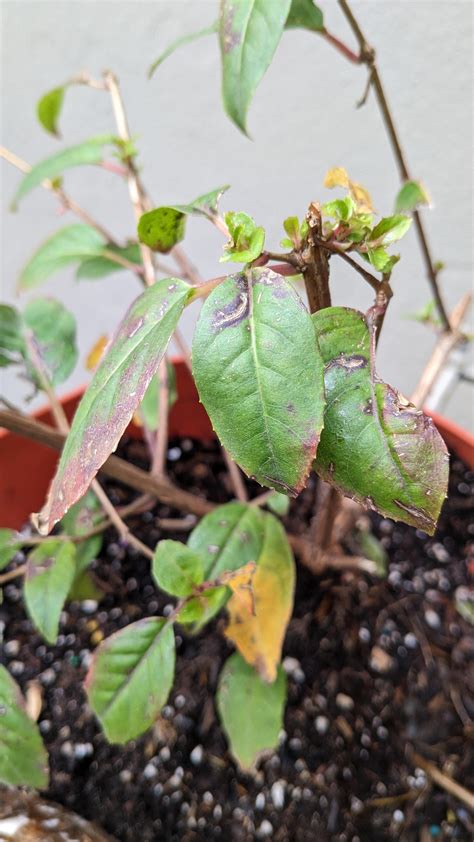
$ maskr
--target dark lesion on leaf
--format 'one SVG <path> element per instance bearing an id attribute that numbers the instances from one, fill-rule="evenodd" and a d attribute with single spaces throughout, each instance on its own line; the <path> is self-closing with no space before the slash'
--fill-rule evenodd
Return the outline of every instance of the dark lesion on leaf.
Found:
<path id="1" fill-rule="evenodd" d="M 250 297 L 248 283 L 244 275 L 236 277 L 237 294 L 232 301 L 216 309 L 212 323 L 212 327 L 216 330 L 221 330 L 222 328 L 234 326 L 238 324 L 248 317 L 250 310 Z"/>
<path id="2" fill-rule="evenodd" d="M 233 29 L 233 25 L 235 10 L 232 5 L 222 3 L 221 36 L 221 42 L 223 51 L 226 55 L 239 44 L 241 40 L 241 36 L 240 32 Z"/>
<path id="3" fill-rule="evenodd" d="M 325 367 L 326 372 L 335 367 L 339 367 L 344 369 L 348 372 L 364 368 L 368 366 L 368 358 L 362 355 L 356 354 L 348 356 L 342 353 L 330 361 Z"/>
<path id="4" fill-rule="evenodd" d="M 409 506 L 405 504 L 398 500 L 394 499 L 393 501 L 395 505 L 403 511 L 407 513 L 417 520 L 421 524 L 426 525 L 427 531 L 431 532 L 435 525 L 435 523 L 432 518 L 428 515 L 421 509 L 414 506 Z"/>
<path id="5" fill-rule="evenodd" d="M 54 557 L 49 557 L 45 559 L 42 559 L 40 564 L 28 564 L 26 572 L 26 579 L 31 580 L 37 576 L 42 574 L 48 570 L 53 566 L 54 562 Z"/>

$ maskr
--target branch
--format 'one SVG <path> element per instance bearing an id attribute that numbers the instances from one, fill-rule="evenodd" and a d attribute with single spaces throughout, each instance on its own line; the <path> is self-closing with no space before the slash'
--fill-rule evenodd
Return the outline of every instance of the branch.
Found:
<path id="1" fill-rule="evenodd" d="M 367 281 L 376 293 L 380 290 L 382 283 L 378 279 L 352 258 L 345 251 L 335 244 L 328 241 L 320 240 L 318 242 L 320 246 L 334 254 L 336 254 L 344 260 Z"/>
<path id="2" fill-rule="evenodd" d="M 369 69 L 370 75 L 370 83 L 374 89 L 376 96 L 399 169 L 402 181 L 412 180 L 411 178 L 399 137 L 375 60 L 375 50 L 368 43 L 351 9 L 347 0 L 337 0 L 358 42 L 360 49 L 360 62 L 365 63 Z M 438 273 L 432 257 L 421 217 L 418 211 L 414 209 L 413 216 L 420 246 L 426 269 L 439 314 L 445 331 L 450 331 L 450 325 L 446 309 L 442 299 L 437 277 Z"/>
<path id="3" fill-rule="evenodd" d="M 474 810 L 474 794 L 466 788 L 459 784 L 449 776 L 443 772 L 431 762 L 427 760 L 416 752 L 413 752 L 411 759 L 414 765 L 422 769 L 436 785 L 466 805 L 469 810 Z"/>

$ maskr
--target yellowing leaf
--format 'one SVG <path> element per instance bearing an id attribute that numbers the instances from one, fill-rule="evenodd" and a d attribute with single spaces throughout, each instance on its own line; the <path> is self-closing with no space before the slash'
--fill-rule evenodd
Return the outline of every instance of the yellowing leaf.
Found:
<path id="1" fill-rule="evenodd" d="M 284 531 L 278 520 L 270 514 L 265 514 L 265 533 L 262 548 L 252 580 L 253 599 L 243 597 L 241 588 L 228 602 L 229 624 L 226 630 L 227 637 L 232 640 L 245 660 L 256 669 L 263 680 L 273 682 L 276 677 L 285 631 L 292 612 L 295 574 L 293 557 Z"/>
<path id="2" fill-rule="evenodd" d="M 256 570 L 256 563 L 251 561 L 238 570 L 225 573 L 219 577 L 219 582 L 228 586 L 233 594 L 232 600 L 236 606 L 239 605 L 242 610 L 247 613 L 253 615 L 255 612 L 255 604 L 253 588 L 253 580 Z"/>
<path id="3" fill-rule="evenodd" d="M 345 187 L 349 187 L 349 177 L 347 171 L 342 167 L 336 167 L 328 170 L 325 176 L 324 181 L 324 186 L 328 188 L 333 188 L 338 186 Z"/>
<path id="4" fill-rule="evenodd" d="M 101 335 L 89 352 L 86 358 L 85 366 L 88 371 L 94 371 L 101 360 L 108 343 L 108 339 L 107 335 Z"/>
<path id="5" fill-rule="evenodd" d="M 349 190 L 350 194 L 357 206 L 358 211 L 364 213 L 372 213 L 374 210 L 371 197 L 369 193 L 361 184 L 349 181 Z"/>

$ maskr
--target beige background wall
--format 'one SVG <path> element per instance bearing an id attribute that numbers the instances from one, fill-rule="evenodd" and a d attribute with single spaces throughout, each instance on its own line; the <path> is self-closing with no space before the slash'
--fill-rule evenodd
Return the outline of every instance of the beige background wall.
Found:
<path id="1" fill-rule="evenodd" d="M 167 61 L 150 83 L 145 76 L 148 63 L 173 39 L 213 21 L 218 0 L 157 0 L 153 2 L 5 0 L 2 5 L 2 142 L 31 163 L 60 148 L 35 122 L 35 103 L 43 92 L 85 68 L 95 75 L 110 67 L 120 76 L 132 128 L 140 148 L 144 178 L 157 203 L 182 202 L 225 182 L 233 185 L 222 207 L 246 210 L 268 229 L 267 241 L 276 247 L 281 236 L 281 219 L 290 214 L 303 214 L 309 200 L 330 195 L 320 187 L 327 167 L 342 164 L 371 191 L 376 208 L 389 213 L 398 187 L 397 173 L 373 96 L 362 110 L 354 107 L 365 86 L 366 70 L 348 63 L 319 37 L 299 30 L 287 33 L 253 103 L 248 121 L 253 143 L 241 135 L 226 118 L 220 104 L 220 68 L 216 38 L 208 38 L 188 47 Z M 459 0 L 366 0 L 352 4 L 368 36 L 377 47 L 380 65 L 413 174 L 427 185 L 435 207 L 424 215 L 435 257 L 444 260 L 443 291 L 450 308 L 472 281 L 472 190 L 471 167 L 472 129 L 472 3 Z M 434 344 L 429 330 L 404 317 L 427 303 L 430 296 L 414 233 L 401 244 L 402 261 L 392 277 L 395 294 L 381 342 L 379 368 L 383 377 L 409 394 Z M 73 270 L 60 272 L 42 291 L 62 298 L 79 319 L 80 363 L 64 389 L 85 380 L 84 355 L 98 336 L 111 331 L 139 289 L 133 277 L 123 272 L 100 282 L 75 282 Z M 58 219 L 54 199 L 39 189 L 26 198 L 15 215 L 7 209 L 19 176 L 1 161 L 2 299 L 13 302 L 16 277 L 27 256 L 58 226 L 74 220 L 69 216 Z M 123 238 L 133 232 L 133 219 L 124 186 L 113 175 L 88 168 L 67 174 L 66 189 Z M 112 129 L 111 108 L 106 94 L 80 88 L 68 93 L 61 124 L 66 145 Z M 217 275 L 221 236 L 202 221 L 189 222 L 186 248 L 203 275 Z M 371 304 L 370 290 L 345 266 L 334 263 L 334 301 L 366 308 Z M 472 387 L 461 386 L 444 411 L 466 425 L 472 417 Z M 352 37 L 334 0 L 321 0 L 328 28 L 352 44 Z M 25 385 L 6 374 L 2 388 L 18 403 L 25 395 Z M 185 327 L 190 338 L 196 309 L 186 314 Z"/>

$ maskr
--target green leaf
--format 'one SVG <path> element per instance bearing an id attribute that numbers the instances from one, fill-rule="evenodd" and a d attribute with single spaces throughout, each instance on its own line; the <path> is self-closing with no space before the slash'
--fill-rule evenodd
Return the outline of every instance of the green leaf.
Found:
<path id="1" fill-rule="evenodd" d="M 324 403 L 323 368 L 310 317 L 298 294 L 287 280 L 266 268 L 259 268 L 230 277 L 214 289 L 203 305 L 194 336 L 193 349 L 193 372 L 199 393 L 221 442 L 247 474 L 262 484 L 295 496 L 304 486 L 318 443 L 323 423 Z"/>
<path id="2" fill-rule="evenodd" d="M 393 268 L 393 267 L 400 259 L 398 255 L 389 255 L 386 251 L 384 247 L 381 246 L 376 248 L 368 248 L 366 253 L 361 252 L 361 256 L 371 264 L 378 271 L 385 273 L 390 272 Z"/>
<path id="3" fill-rule="evenodd" d="M 169 540 L 162 540 L 157 545 L 152 563 L 152 574 L 159 588 L 173 596 L 186 597 L 193 593 L 195 586 L 204 582 L 204 567 L 202 558 L 179 541 Z"/>
<path id="4" fill-rule="evenodd" d="M 0 570 L 4 569 L 10 562 L 21 548 L 22 544 L 21 540 L 18 540 L 18 533 L 14 530 L 6 528 L 0 528 Z"/>
<path id="5" fill-rule="evenodd" d="M 113 260 L 111 256 L 104 256 L 90 257 L 83 260 L 78 267 L 76 274 L 77 280 L 95 280 L 125 269 L 120 263 L 118 259 L 123 258 L 138 266 L 141 265 L 141 257 L 140 248 L 137 243 L 132 243 L 126 246 L 121 247 L 110 244 L 105 245 L 108 255 L 117 255 L 118 260 Z"/>
<path id="6" fill-rule="evenodd" d="M 75 575 L 75 545 L 71 542 L 63 542 L 53 539 L 35 548 L 30 554 L 28 558 L 23 592 L 27 610 L 32 622 L 48 643 L 55 644 L 58 633 L 60 615 Z"/>
<path id="7" fill-rule="evenodd" d="M 185 213 L 171 207 L 163 206 L 150 211 L 142 215 L 139 221 L 137 229 L 139 240 L 153 250 L 162 253 L 167 253 L 179 242 L 183 239 L 185 231 Z"/>
<path id="8" fill-rule="evenodd" d="M 101 506 L 93 491 L 89 490 L 81 499 L 76 502 L 62 518 L 60 526 L 63 533 L 71 537 L 75 537 L 87 534 L 101 521 L 103 516 Z M 69 596 L 73 591 L 77 592 L 78 583 L 79 579 L 83 580 L 83 574 L 93 559 L 97 558 L 102 546 L 103 537 L 100 533 L 75 544 L 76 548 L 75 564 L 76 568 L 74 581 Z"/>
<path id="9" fill-rule="evenodd" d="M 64 267 L 99 254 L 105 249 L 104 239 L 90 226 L 81 224 L 73 224 L 57 231 L 40 246 L 24 267 L 19 278 L 17 288 L 22 291 L 34 288 Z"/>
<path id="10" fill-rule="evenodd" d="M 351 197 L 347 196 L 346 198 L 333 200 L 323 205 L 321 209 L 323 214 L 346 222 L 351 219 L 356 207 L 355 203 Z"/>
<path id="11" fill-rule="evenodd" d="M 265 524 L 263 513 L 256 507 L 237 502 L 232 502 L 218 507 L 202 518 L 189 537 L 188 548 L 203 560 L 203 580 L 213 581 L 223 573 L 237 570 L 249 562 L 254 561 L 259 557 L 264 538 Z M 230 596 L 230 591 L 225 587 L 209 591 L 189 603 L 186 616 L 192 612 L 192 622 L 199 620 L 199 629 L 220 610 Z M 185 622 L 181 614 L 180 621 Z"/>
<path id="12" fill-rule="evenodd" d="M 75 501 L 84 494 L 100 467 L 117 445 L 134 412 L 141 401 L 152 377 L 156 373 L 187 300 L 193 293 L 192 287 L 180 279 L 168 278 L 157 282 L 138 297 L 127 312 L 106 354 L 101 361 L 76 411 L 73 421 L 46 504 L 40 516 L 40 526 L 45 531 L 49 531 Z"/>
<path id="13" fill-rule="evenodd" d="M 225 251 L 224 255 L 221 257 L 220 262 L 230 261 L 248 263 L 258 258 L 263 250 L 265 238 L 265 230 L 261 227 L 257 227 L 252 217 L 245 213 L 241 212 L 230 212 L 224 215 L 226 223 L 229 230 L 230 240 L 224 247 Z"/>
<path id="14" fill-rule="evenodd" d="M 390 386 L 378 380 L 371 355 L 369 330 L 363 313 L 346 308 L 331 307 L 312 315 L 325 366 L 325 379 L 327 402 L 324 427 L 314 467 L 320 476 L 343 493 L 388 517 L 405 522 L 432 534 L 447 490 L 449 463 L 446 447 L 431 419 L 418 410 Z"/>
<path id="15" fill-rule="evenodd" d="M 39 121 L 46 131 L 55 136 L 60 137 L 58 126 L 58 122 L 64 99 L 65 89 L 64 85 L 51 90 L 41 97 L 37 105 L 37 115 Z"/>
<path id="16" fill-rule="evenodd" d="M 97 649 L 85 685 L 90 705 L 98 718 L 108 740 L 114 743 L 124 743 L 139 736 L 153 724 L 167 700 L 174 679 L 175 659 L 175 645 L 172 625 L 162 618 L 148 617 L 125 627 L 105 640 Z"/>
<path id="17" fill-rule="evenodd" d="M 289 239 L 292 246 L 298 246 L 300 242 L 300 229 L 299 220 L 297 216 L 292 216 L 285 219 L 283 223 L 284 229 L 287 234 Z"/>
<path id="18" fill-rule="evenodd" d="M 386 246 L 402 238 L 411 226 L 412 219 L 404 215 L 394 215 L 394 216 L 382 218 L 373 229 L 369 236 L 369 241 L 376 246 L 380 244 Z"/>
<path id="19" fill-rule="evenodd" d="M 282 35 L 291 5 L 291 0 L 280 0 L 276 3 L 265 0 L 222 0 L 219 24 L 219 33 L 222 61 L 222 92 L 225 110 L 234 123 L 246 134 L 246 120 L 248 108 L 258 85 L 269 66 Z"/>
<path id="20" fill-rule="evenodd" d="M 114 143 L 115 139 L 111 134 L 93 138 L 75 146 L 67 148 L 44 160 L 32 167 L 31 171 L 24 176 L 17 190 L 12 203 L 12 208 L 15 209 L 20 199 L 46 179 L 53 180 L 59 177 L 66 170 L 77 166 L 99 164 L 104 158 L 104 146 Z"/>
<path id="21" fill-rule="evenodd" d="M 402 212 L 410 212 L 414 210 L 420 205 L 424 205 L 428 206 L 430 203 L 430 199 L 426 191 L 423 187 L 420 182 L 414 181 L 407 181 L 402 187 L 398 193 L 395 202 L 395 210 L 397 213 Z"/>
<path id="22" fill-rule="evenodd" d="M 266 503 L 267 508 L 271 510 L 275 514 L 281 517 L 287 515 L 290 507 L 290 502 L 289 498 L 285 495 L 278 492 L 272 492 Z"/>
<path id="23" fill-rule="evenodd" d="M 5 667 L 0 665 L 0 781 L 10 786 L 28 786 L 41 789 L 48 787 L 48 760 L 38 727 L 29 717 L 25 710 L 25 703 L 18 686 L 9 674 Z"/>
<path id="24" fill-rule="evenodd" d="M 249 770 L 253 768 L 262 752 L 275 748 L 278 744 L 279 735 L 283 725 L 284 708 L 286 699 L 286 678 L 283 669 L 279 668 L 276 680 L 271 684 L 264 682 L 250 665 L 237 653 L 227 659 L 220 676 L 217 697 L 217 706 L 222 725 L 230 744 L 231 751 L 241 768 Z"/>
<path id="25" fill-rule="evenodd" d="M 323 13 L 320 8 L 313 3 L 312 0 L 292 0 L 290 9 L 286 23 L 285 28 L 304 28 L 316 32 L 324 31 L 324 26 Z"/>
<path id="26" fill-rule="evenodd" d="M 39 355 L 43 362 L 52 385 L 57 385 L 65 381 L 72 372 L 77 361 L 78 355 L 76 344 L 76 326 L 74 316 L 57 300 L 50 298 L 42 298 L 29 301 L 23 313 L 24 330 L 29 331 L 33 338 Z M 25 356 L 28 362 L 28 353 L 26 349 Z M 36 380 L 32 369 L 32 377 Z"/>
<path id="27" fill-rule="evenodd" d="M 24 352 L 24 341 L 22 333 L 22 322 L 21 317 L 16 309 L 8 305 L 0 304 L 0 367 L 5 367 L 12 364 L 18 363 Z"/>
<path id="28" fill-rule="evenodd" d="M 167 49 L 163 51 L 150 67 L 148 71 L 148 77 L 151 78 L 158 67 L 163 61 L 171 55 L 179 48 L 198 39 L 207 35 L 213 34 L 218 31 L 218 22 L 216 21 L 210 26 L 198 31 L 180 37 L 174 41 L 170 45 Z"/>
<path id="29" fill-rule="evenodd" d="M 156 432 L 158 428 L 159 417 L 160 395 L 159 377 L 156 374 L 151 380 L 138 410 L 146 428 L 152 432 Z M 177 399 L 176 374 L 175 368 L 171 363 L 167 362 L 168 388 L 168 406 L 169 410 L 173 406 Z"/>

